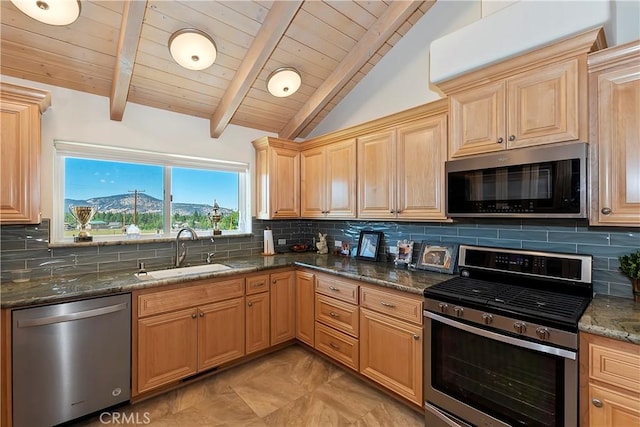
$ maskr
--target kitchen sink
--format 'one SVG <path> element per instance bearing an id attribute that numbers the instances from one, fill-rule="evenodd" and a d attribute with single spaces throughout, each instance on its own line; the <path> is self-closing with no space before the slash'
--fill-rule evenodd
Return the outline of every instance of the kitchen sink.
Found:
<path id="1" fill-rule="evenodd" d="M 137 273 L 135 276 L 142 280 L 149 279 L 161 279 L 179 277 L 190 275 L 210 273 L 215 272 L 229 270 L 232 268 L 223 264 L 206 264 L 202 265 L 167 269 L 147 272 L 146 274 Z"/>

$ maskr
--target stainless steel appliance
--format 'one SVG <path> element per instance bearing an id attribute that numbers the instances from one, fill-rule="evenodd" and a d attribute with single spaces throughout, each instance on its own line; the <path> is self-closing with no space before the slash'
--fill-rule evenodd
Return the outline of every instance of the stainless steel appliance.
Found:
<path id="1" fill-rule="evenodd" d="M 578 321 L 592 299 L 591 256 L 460 245 L 459 253 L 460 276 L 425 289 L 425 394 L 426 426 L 561 426 L 570 427 L 578 425 Z"/>
<path id="2" fill-rule="evenodd" d="M 131 294 L 118 295 L 18 310 L 12 312 L 12 385 L 13 425 L 17 427 L 51 426 L 130 400 L 131 337 Z"/>
<path id="3" fill-rule="evenodd" d="M 446 211 L 448 216 L 457 217 L 545 217 L 586 218 L 588 213 L 587 204 L 587 143 L 574 143 L 560 146 L 553 145 L 504 151 L 499 153 L 457 160 L 448 161 L 445 165 L 446 177 Z"/>

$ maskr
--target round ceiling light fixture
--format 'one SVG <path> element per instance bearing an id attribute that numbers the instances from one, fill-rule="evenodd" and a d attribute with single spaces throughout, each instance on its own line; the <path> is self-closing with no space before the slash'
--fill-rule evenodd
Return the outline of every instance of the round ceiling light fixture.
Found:
<path id="1" fill-rule="evenodd" d="M 181 66 L 190 70 L 202 70 L 211 66 L 214 62 L 217 55 L 217 51 L 215 43 L 209 35 L 202 31 L 195 29 L 181 29 L 172 34 L 169 40 L 169 50 L 174 60 Z"/>
<path id="2" fill-rule="evenodd" d="M 49 25 L 64 26 L 72 23 L 80 16 L 81 6 L 79 0 L 11 0 L 12 3 L 22 12 L 28 16 L 41 22 Z"/>
<path id="3" fill-rule="evenodd" d="M 291 95 L 297 91 L 301 84 L 301 77 L 299 73 L 295 68 L 289 67 L 283 67 L 275 70 L 270 74 L 267 80 L 267 89 L 273 96 L 280 97 L 286 97 Z"/>

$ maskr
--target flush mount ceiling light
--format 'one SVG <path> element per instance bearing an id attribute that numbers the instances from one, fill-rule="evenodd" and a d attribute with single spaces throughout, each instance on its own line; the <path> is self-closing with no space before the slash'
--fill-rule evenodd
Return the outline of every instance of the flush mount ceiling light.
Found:
<path id="1" fill-rule="evenodd" d="M 216 45 L 210 36 L 202 31 L 195 29 L 182 29 L 172 34 L 169 40 L 169 50 L 174 60 L 183 67 L 190 70 L 202 70 L 207 68 L 213 64 L 217 55 Z"/>
<path id="2" fill-rule="evenodd" d="M 11 0 L 12 3 L 23 13 L 30 17 L 46 24 L 61 26 L 68 25 L 74 22 L 80 14 L 81 7 L 79 0 Z"/>
<path id="3" fill-rule="evenodd" d="M 289 67 L 283 67 L 275 70 L 270 74 L 267 80 L 267 86 L 268 90 L 273 96 L 280 97 L 286 97 L 291 95 L 297 91 L 301 84 L 301 76 L 295 68 Z"/>

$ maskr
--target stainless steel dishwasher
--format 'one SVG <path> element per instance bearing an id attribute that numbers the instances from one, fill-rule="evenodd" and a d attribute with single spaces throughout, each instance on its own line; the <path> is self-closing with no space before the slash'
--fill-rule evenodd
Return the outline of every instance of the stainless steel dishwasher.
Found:
<path id="1" fill-rule="evenodd" d="M 12 314 L 12 339 L 13 425 L 17 427 L 52 426 L 129 400 L 131 378 L 131 294 L 118 295 L 16 310 Z"/>

